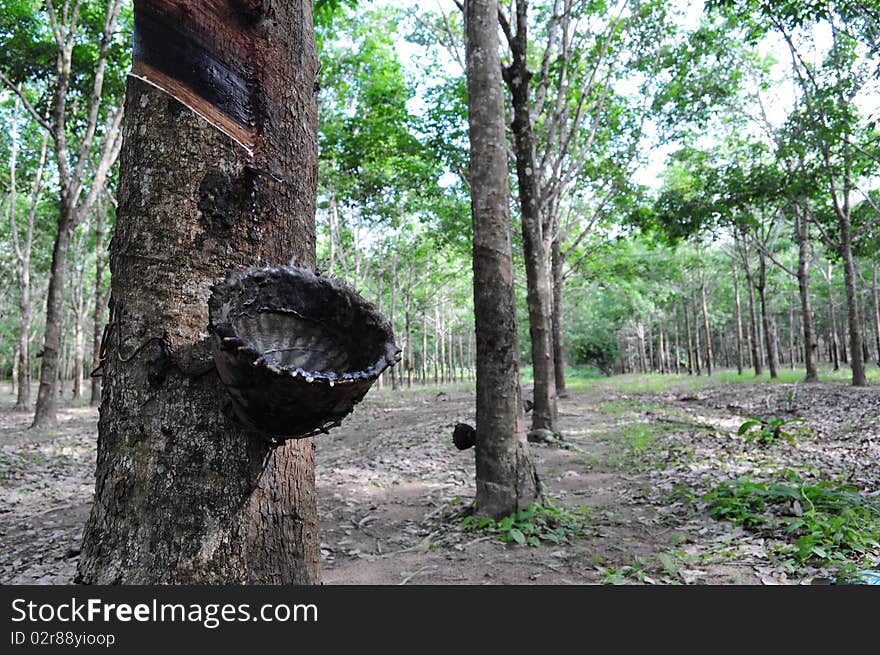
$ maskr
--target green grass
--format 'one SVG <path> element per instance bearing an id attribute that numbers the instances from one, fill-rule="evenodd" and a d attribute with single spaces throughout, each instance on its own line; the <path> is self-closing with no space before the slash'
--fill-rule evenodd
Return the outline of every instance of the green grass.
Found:
<path id="1" fill-rule="evenodd" d="M 458 497 L 451 500 L 441 515 L 439 529 L 441 535 L 430 547 L 448 546 L 460 542 L 464 534 L 476 534 L 491 538 L 498 543 L 537 547 L 543 543 L 556 544 L 572 543 L 591 529 L 587 507 L 568 508 L 550 496 L 545 496 L 542 503 L 532 503 L 525 509 L 496 520 L 486 517 L 479 517 L 474 513 L 475 507 L 473 503 L 462 506 L 462 499 Z"/>
<path id="2" fill-rule="evenodd" d="M 803 368 L 791 369 L 786 367 L 778 369 L 778 378 L 771 379 L 767 370 L 760 376 L 755 376 L 753 372 L 746 370 L 741 374 L 732 369 L 724 369 L 714 372 L 712 376 L 679 374 L 661 374 L 657 373 L 616 375 L 608 377 L 600 374 L 594 369 L 567 369 L 567 387 L 572 390 L 606 389 L 626 393 L 660 393 L 672 390 L 683 391 L 696 391 L 717 383 L 746 383 L 765 382 L 777 384 L 793 384 L 803 382 L 806 372 Z M 847 384 L 851 383 L 851 372 L 849 368 L 843 368 L 833 372 L 830 367 L 820 367 L 819 372 L 820 381 Z M 880 367 L 869 365 L 866 372 L 869 382 L 880 382 Z M 529 374 L 528 382 L 532 382 Z"/>

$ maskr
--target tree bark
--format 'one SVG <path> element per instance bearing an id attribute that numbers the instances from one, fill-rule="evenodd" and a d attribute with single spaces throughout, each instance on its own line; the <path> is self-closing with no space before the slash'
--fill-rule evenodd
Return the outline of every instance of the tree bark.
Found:
<path id="1" fill-rule="evenodd" d="M 72 231 L 76 221 L 75 210 L 66 199 L 62 198 L 53 250 L 47 296 L 46 323 L 41 359 L 38 395 L 32 428 L 42 428 L 54 425 L 56 420 L 58 390 L 57 381 L 61 372 L 60 363 L 64 291 L 67 263 L 67 259 Z"/>
<path id="2" fill-rule="evenodd" d="M 828 263 L 828 272 L 825 278 L 828 285 L 828 298 L 829 324 L 829 345 L 831 353 L 831 361 L 834 371 L 839 370 L 840 362 L 839 344 L 837 334 L 837 325 L 833 289 L 833 266 L 831 260 Z"/>
<path id="3" fill-rule="evenodd" d="M 872 261 L 872 287 L 871 287 L 873 311 L 873 319 L 875 342 L 877 357 L 876 362 L 880 367 L 880 292 L 878 292 L 878 265 L 876 261 Z"/>
<path id="4" fill-rule="evenodd" d="M 703 326 L 705 331 L 706 345 L 706 365 L 707 375 L 712 376 L 713 356 L 712 337 L 705 286 L 704 274 L 702 268 L 700 270 L 700 282 L 701 302 L 703 317 Z"/>
<path id="5" fill-rule="evenodd" d="M 527 34 L 527 0 L 520 0 L 516 5 L 516 33 L 511 42 L 512 63 L 504 71 L 504 79 L 510 89 L 514 115 L 512 125 L 514 139 L 520 213 L 527 286 L 527 301 L 534 383 L 532 419 L 531 430 L 543 429 L 553 431 L 557 413 L 556 392 L 552 335 L 552 291 L 550 287 L 550 276 L 547 238 L 540 213 L 538 175 L 531 115 L 530 82 L 531 74 L 527 66 L 528 39 Z"/>
<path id="6" fill-rule="evenodd" d="M 476 509 L 482 515 L 499 518 L 524 508 L 540 498 L 540 487 L 525 434 L 518 364 L 519 349 L 514 298 L 507 156 L 500 58 L 497 40 L 498 0 L 468 0 L 465 6 L 466 66 L 469 118 L 471 196 L 473 224 L 473 255 L 477 382 L 476 387 Z"/>
<path id="7" fill-rule="evenodd" d="M 255 105 L 253 151 L 175 97 L 174 93 L 130 75 L 126 93 L 125 145 L 121 157 L 117 225 L 110 248 L 111 286 L 110 332 L 102 364 L 105 384 L 100 416 L 95 500 L 85 532 L 78 572 L 81 582 L 139 584 L 306 584 L 319 582 L 319 542 L 314 481 L 314 448 L 311 439 L 296 440 L 272 449 L 262 436 L 243 429 L 228 410 L 228 396 L 214 369 L 206 333 L 210 290 L 231 271 L 251 266 L 294 263 L 315 265 L 315 200 L 317 177 L 317 110 L 313 84 L 317 68 L 310 2 L 271 3 L 271 16 L 242 15 L 241 5 L 203 2 L 187 3 L 188 14 L 175 24 L 189 38 L 198 26 L 210 25 L 214 47 L 223 60 L 244 65 Z M 136 26 L 150 18 L 158 3 L 135 2 Z"/>
<path id="8" fill-rule="evenodd" d="M 679 325 L 678 312 L 676 308 L 674 319 L 674 363 L 673 361 L 675 375 L 680 373 L 680 340 Z"/>
<path id="9" fill-rule="evenodd" d="M 756 287 L 758 291 L 764 335 L 764 343 L 767 355 L 768 365 L 771 379 L 778 378 L 777 362 L 774 339 L 774 333 L 771 329 L 770 317 L 768 312 L 766 298 L 766 257 L 762 250 L 759 253 L 759 266 L 758 281 Z"/>
<path id="10" fill-rule="evenodd" d="M 106 208 L 103 204 L 99 204 L 95 224 L 95 271 L 94 294 L 93 335 L 92 362 L 92 371 L 97 373 L 91 377 L 91 386 L 90 405 L 95 406 L 100 404 L 101 398 L 102 378 L 97 371 L 100 365 L 101 342 L 104 322 L 104 310 L 105 306 L 103 276 L 104 272 L 104 255 L 103 248 L 104 224 Z"/>
<path id="11" fill-rule="evenodd" d="M 798 263 L 797 276 L 801 308 L 804 342 L 805 382 L 818 382 L 818 372 L 816 363 L 817 343 L 814 327 L 809 284 L 810 279 L 809 274 L 810 261 L 809 244 L 809 220 L 796 207 L 794 212 L 795 222 L 795 229 L 798 245 Z"/>
<path id="12" fill-rule="evenodd" d="M 744 237 L 738 241 L 741 256 L 743 264 L 743 270 L 746 277 L 746 285 L 748 293 L 749 327 L 749 342 L 752 365 L 755 371 L 755 376 L 761 376 L 763 373 L 763 360 L 760 348 L 760 342 L 754 295 L 756 284 L 749 260 L 749 249 Z"/>
<path id="13" fill-rule="evenodd" d="M 551 248 L 551 268 L 553 283 L 552 324 L 554 369 L 557 398 L 566 396 L 565 368 L 566 364 L 564 337 L 564 281 L 563 274 L 564 256 L 561 251 L 559 234 L 553 241 Z"/>
<path id="14" fill-rule="evenodd" d="M 695 368 L 693 354 L 694 350 L 693 335 L 691 327 L 687 300 L 685 299 L 683 302 L 684 318 L 687 343 L 687 367 L 689 375 L 693 375 Z"/>
<path id="15" fill-rule="evenodd" d="M 736 353 L 737 371 L 738 375 L 742 375 L 743 371 L 743 361 L 744 357 L 743 340 L 742 312 L 739 280 L 735 262 L 732 265 L 733 271 L 733 276 L 735 307 L 736 337 Z"/>
<path id="16" fill-rule="evenodd" d="M 867 386 L 867 382 L 862 347 L 862 339 L 858 314 L 855 277 L 855 265 L 852 253 L 852 233 L 847 205 L 845 211 L 842 207 L 838 212 L 841 237 L 840 253 L 843 261 L 844 282 L 848 313 L 847 311 L 849 335 L 849 349 L 850 365 L 852 372 L 852 386 Z"/>
<path id="17" fill-rule="evenodd" d="M 695 371 L 698 376 L 702 374 L 701 351 L 701 344 L 699 320 L 699 314 L 695 286 L 692 278 L 691 283 L 691 306 L 693 322 L 694 356 L 694 363 Z"/>

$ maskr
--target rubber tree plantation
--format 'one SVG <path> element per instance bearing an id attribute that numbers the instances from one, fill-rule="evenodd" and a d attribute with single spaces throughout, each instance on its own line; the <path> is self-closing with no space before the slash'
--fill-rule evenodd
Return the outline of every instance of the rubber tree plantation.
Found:
<path id="1" fill-rule="evenodd" d="M 880 2 L 839 0 L 822 3 L 525 0 L 349 1 L 0 0 L 0 259 L 0 582 L 7 584 L 832 584 L 877 582 L 880 569 L 880 255 Z"/>

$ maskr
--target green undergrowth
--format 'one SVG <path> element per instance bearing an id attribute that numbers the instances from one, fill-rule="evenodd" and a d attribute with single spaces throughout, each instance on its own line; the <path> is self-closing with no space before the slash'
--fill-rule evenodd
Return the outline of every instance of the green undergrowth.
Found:
<path id="1" fill-rule="evenodd" d="M 875 494 L 866 494 L 853 486 L 832 480 L 806 481 L 794 471 L 781 472 L 781 477 L 774 481 L 757 480 L 746 476 L 720 483 L 704 497 L 711 517 L 741 525 L 748 530 L 787 542 L 776 549 L 784 564 L 792 570 L 805 565 L 833 565 L 845 575 L 859 567 L 876 566 L 880 560 L 880 498 Z"/>
<path id="2" fill-rule="evenodd" d="M 746 440 L 762 446 L 771 446 L 784 439 L 791 445 L 796 445 L 797 438 L 804 438 L 812 435 L 812 430 L 806 425 L 806 419 L 800 418 L 772 417 L 768 419 L 752 416 L 748 420 L 741 424 L 737 432 L 737 436 L 744 436 Z"/>
<path id="3" fill-rule="evenodd" d="M 685 420 L 671 419 L 663 422 L 655 421 L 642 421 L 629 423 L 596 434 L 595 438 L 606 445 L 606 449 L 600 454 L 581 454 L 578 459 L 583 463 L 589 465 L 599 465 L 612 469 L 627 469 L 644 470 L 650 468 L 666 468 L 679 465 L 692 459 L 694 452 L 693 447 L 676 439 L 662 439 L 663 435 L 687 431 L 703 431 L 711 428 Z"/>
<path id="4" fill-rule="evenodd" d="M 582 375 L 574 375 L 575 384 L 567 384 L 570 388 L 578 390 L 595 389 L 608 389 L 626 393 L 653 393 L 695 391 L 720 383 L 744 383 L 767 382 L 777 384 L 794 384 L 803 382 L 806 370 L 799 368 L 794 369 L 780 368 L 777 378 L 771 379 L 767 371 L 756 377 L 752 371 L 746 369 L 741 375 L 730 369 L 724 369 L 714 372 L 712 376 L 700 375 L 651 373 L 647 374 L 628 374 L 609 376 L 598 374 L 592 369 L 586 369 Z M 844 368 L 834 371 L 829 368 L 819 368 L 819 381 L 847 383 L 851 382 L 851 372 L 849 368 Z M 869 366 L 866 372 L 869 382 L 880 382 L 880 367 Z M 567 379 L 573 372 L 567 369 Z"/>
<path id="5" fill-rule="evenodd" d="M 525 509 L 497 520 L 486 517 L 482 518 L 475 515 L 473 503 L 457 511 L 452 508 L 460 499 L 453 499 L 441 530 L 444 534 L 435 541 L 435 545 L 443 546 L 457 543 L 468 538 L 488 537 L 500 543 L 537 547 L 544 543 L 557 544 L 570 543 L 587 532 L 590 526 L 586 507 L 571 509 L 551 498 L 545 497 L 542 503 L 532 503 Z"/>

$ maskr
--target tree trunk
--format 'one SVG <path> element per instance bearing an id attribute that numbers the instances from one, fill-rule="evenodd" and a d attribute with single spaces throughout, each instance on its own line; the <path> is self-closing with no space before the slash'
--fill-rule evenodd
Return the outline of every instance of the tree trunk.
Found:
<path id="1" fill-rule="evenodd" d="M 839 370 L 840 364 L 840 349 L 837 334 L 838 329 L 837 325 L 833 289 L 833 273 L 832 262 L 828 261 L 828 273 L 826 279 L 828 286 L 828 305 L 830 329 L 829 340 L 829 345 L 831 353 L 831 361 L 834 371 Z"/>
<path id="2" fill-rule="evenodd" d="M 71 233 L 76 221 L 75 209 L 63 197 L 60 204 L 56 238 L 54 243 L 46 305 L 46 323 L 41 358 L 39 387 L 34 419 L 32 424 L 32 428 L 44 428 L 56 424 L 56 417 L 58 390 L 57 381 L 61 372 L 60 363 L 64 290 Z"/>
<path id="3" fill-rule="evenodd" d="M 693 375 L 695 370 L 693 354 L 694 350 L 693 335 L 691 327 L 687 300 L 683 300 L 683 304 L 685 327 L 687 342 L 687 367 L 689 375 Z"/>
<path id="4" fill-rule="evenodd" d="M 421 311 L 422 337 L 421 368 L 421 383 L 426 385 L 428 381 L 428 377 L 427 360 L 428 356 L 427 337 L 428 331 L 426 309 L 424 305 Z"/>
<path id="5" fill-rule="evenodd" d="M 736 340 L 736 353 L 737 371 L 738 375 L 743 375 L 743 361 L 744 357 L 743 340 L 742 312 L 740 290 L 737 269 L 734 261 L 733 266 L 733 276 L 735 304 Z"/>
<path id="6" fill-rule="evenodd" d="M 676 308 L 674 320 L 674 372 L 678 375 L 680 372 L 680 338 L 679 327 L 678 312 Z"/>
<path id="7" fill-rule="evenodd" d="M 754 296 L 754 292 L 756 285 L 749 261 L 749 254 L 746 246 L 741 243 L 743 249 L 741 253 L 743 261 L 743 269 L 746 277 L 748 296 L 749 324 L 749 342 L 752 365 L 755 371 L 755 376 L 761 376 L 763 373 L 763 361 L 760 349 L 760 343 Z"/>
<path id="8" fill-rule="evenodd" d="M 101 401 L 101 382 L 102 378 L 97 370 L 100 364 L 101 341 L 104 322 L 104 310 L 105 304 L 103 292 L 104 255 L 103 248 L 105 209 L 104 205 L 99 203 L 95 226 L 95 269 L 93 329 L 92 371 L 97 373 L 91 379 L 91 387 L 90 404 L 96 407 Z"/>
<path id="9" fill-rule="evenodd" d="M 446 340 L 446 334 L 445 315 L 442 310 L 439 310 L 438 338 L 440 341 L 440 351 L 441 381 L 444 385 L 449 382 L 449 373 L 447 363 Z"/>
<path id="10" fill-rule="evenodd" d="M 699 321 L 699 315 L 696 294 L 696 289 L 691 279 L 691 304 L 693 323 L 694 353 L 694 361 L 695 371 L 698 376 L 702 374 L 701 355 L 701 345 Z"/>
<path id="11" fill-rule="evenodd" d="M 817 344 L 813 321 L 809 282 L 810 255 L 809 250 L 809 220 L 795 209 L 794 213 L 795 221 L 795 228 L 798 245 L 798 264 L 797 275 L 801 308 L 804 343 L 804 360 L 806 371 L 805 382 L 818 382 L 818 374 L 816 362 Z"/>
<path id="12" fill-rule="evenodd" d="M 231 271 L 251 266 L 296 263 L 314 267 L 317 109 L 313 85 L 317 68 L 310 2 L 271 3 L 271 17 L 237 15 L 224 21 L 219 3 L 192 2 L 176 27 L 192 38 L 193 22 L 229 30 L 214 37 L 216 52 L 251 73 L 247 86 L 260 109 L 253 116 L 255 135 L 252 152 L 202 116 L 215 107 L 191 109 L 171 94 L 139 78 L 150 73 L 135 60 L 135 75 L 128 78 L 124 140 L 119 179 L 117 225 L 110 248 L 111 286 L 111 331 L 103 363 L 105 388 L 100 412 L 95 501 L 86 527 L 78 573 L 84 583 L 163 584 L 307 584 L 319 582 L 319 541 L 314 482 L 314 448 L 311 439 L 299 439 L 273 449 L 262 436 L 244 429 L 229 413 L 227 393 L 214 370 L 206 333 L 210 289 Z M 167 17 L 149 15 L 156 3 L 135 2 L 136 25 L 167 24 Z"/>
<path id="13" fill-rule="evenodd" d="M 85 241 L 88 235 L 82 235 L 74 248 L 72 291 L 74 339 L 73 346 L 73 400 L 81 401 L 83 394 L 83 388 L 85 361 L 85 317 L 86 309 L 85 286 L 85 261 L 87 257 Z M 84 229 L 88 230 L 88 225 Z"/>
<path id="14" fill-rule="evenodd" d="M 560 245 L 559 236 L 552 241 L 551 252 L 551 269 L 553 281 L 552 324 L 555 381 L 557 397 L 566 397 L 565 371 L 566 363 L 564 341 L 564 289 L 563 268 L 564 260 Z"/>
<path id="15" fill-rule="evenodd" d="M 762 250 L 759 254 L 759 270 L 757 287 L 759 298 L 764 336 L 764 343 L 767 355 L 768 365 L 771 379 L 778 378 L 777 362 L 774 339 L 774 334 L 771 329 L 770 318 L 767 307 L 766 296 L 765 292 L 766 288 L 766 258 Z"/>
<path id="16" fill-rule="evenodd" d="M 471 197 L 473 224 L 473 254 L 477 381 L 476 388 L 476 505 L 480 515 L 500 518 L 526 507 L 540 497 L 539 483 L 525 435 L 518 365 L 519 351 L 514 294 L 510 229 L 508 171 L 500 56 L 497 39 L 498 0 L 469 0 L 465 5 L 466 65 L 469 117 Z"/>
<path id="17" fill-rule="evenodd" d="M 852 250 L 852 233 L 849 204 L 849 167 L 847 165 L 844 179 L 843 200 L 841 204 L 835 196 L 834 204 L 838 220 L 840 235 L 840 256 L 843 261 L 844 283 L 848 311 L 849 347 L 850 365 L 852 372 L 852 386 L 867 386 L 867 381 L 862 349 L 862 339 L 858 315 L 855 275 L 855 266 Z M 848 149 L 848 140 L 844 138 L 844 147 Z"/>
<path id="18" fill-rule="evenodd" d="M 638 350 L 639 372 L 642 373 L 647 373 L 647 360 L 645 338 L 645 330 L 644 325 L 641 321 L 636 324 L 636 334 L 638 342 Z"/>
<path id="19" fill-rule="evenodd" d="M 702 268 L 700 270 L 700 283 L 701 301 L 703 317 L 703 326 L 705 331 L 706 345 L 706 365 L 707 375 L 712 376 L 713 356 L 712 337 L 705 286 L 704 275 Z"/>
<path id="20" fill-rule="evenodd" d="M 876 362 L 880 367 L 880 292 L 878 292 L 878 265 L 876 261 L 872 261 L 872 286 L 871 290 L 872 294 L 874 332 L 875 336 L 875 342 L 877 357 Z"/>
<path id="21" fill-rule="evenodd" d="M 395 316 L 397 300 L 397 293 L 398 279 L 397 270 L 398 260 L 397 245 L 395 241 L 393 245 L 391 269 L 390 292 L 391 290 L 390 303 L 388 318 L 393 330 L 395 329 Z M 399 387 L 398 378 L 398 371 L 403 367 L 393 367 L 388 372 L 391 378 L 392 389 L 396 391 Z"/>
<path id="22" fill-rule="evenodd" d="M 531 119 L 530 80 L 531 74 L 527 67 L 527 0 L 520 0 L 516 5 L 516 35 L 511 43 L 512 63 L 504 72 L 504 79 L 510 89 L 514 115 L 512 129 L 514 138 L 520 212 L 526 273 L 528 310 L 534 383 L 534 392 L 531 430 L 544 429 L 553 431 L 557 412 L 553 346 L 552 339 L 552 295 L 547 244 L 539 208 L 538 170 L 535 161 L 535 145 Z"/>
<path id="23" fill-rule="evenodd" d="M 435 385 L 440 383 L 439 351 L 440 333 L 439 302 L 437 299 L 434 304 L 434 336 L 432 345 L 433 347 L 433 365 L 434 381 Z"/>

